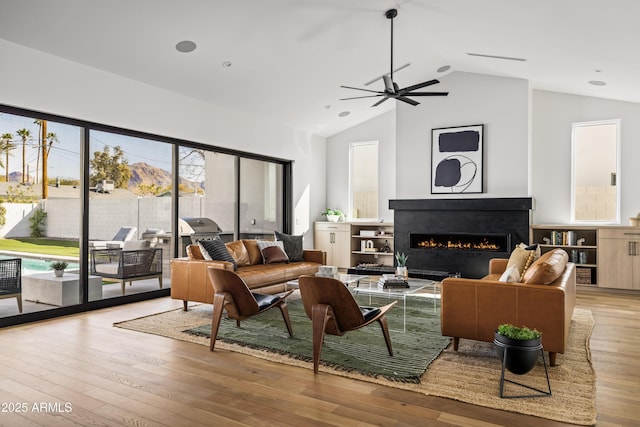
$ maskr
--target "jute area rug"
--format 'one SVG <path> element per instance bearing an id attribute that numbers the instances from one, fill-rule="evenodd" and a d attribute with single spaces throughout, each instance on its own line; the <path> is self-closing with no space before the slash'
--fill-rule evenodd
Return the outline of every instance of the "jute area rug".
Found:
<path id="1" fill-rule="evenodd" d="M 475 405 L 524 414 L 577 425 L 594 425 L 596 421 L 595 394 L 595 375 L 591 363 L 589 341 L 594 324 L 590 309 L 575 309 L 566 352 L 557 356 L 557 366 L 548 369 L 553 396 L 521 399 L 504 399 L 499 397 L 499 384 L 502 362 L 493 355 L 493 344 L 461 339 L 458 353 L 454 352 L 451 345 L 444 350 L 437 359 L 433 361 L 417 383 L 394 381 L 380 376 L 374 377 L 321 365 L 319 369 L 323 372 L 408 390 L 428 395 L 448 398 Z M 212 306 L 203 304 L 189 308 L 188 313 L 179 309 L 118 323 L 114 326 L 163 336 L 209 346 L 209 338 L 184 332 L 210 323 Z M 216 349 L 233 351 L 281 363 L 312 369 L 312 362 L 217 340 Z M 517 376 L 506 372 L 506 378 L 543 390 L 547 388 L 541 357 L 537 366 L 525 375 Z M 530 394 L 535 392 L 505 382 L 504 395 Z"/>

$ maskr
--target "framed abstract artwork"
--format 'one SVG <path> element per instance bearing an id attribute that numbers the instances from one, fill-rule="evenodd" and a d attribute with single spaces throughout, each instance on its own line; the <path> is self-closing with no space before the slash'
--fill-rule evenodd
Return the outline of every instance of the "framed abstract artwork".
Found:
<path id="1" fill-rule="evenodd" d="M 483 150 L 484 146 L 483 135 L 483 124 L 466 126 L 432 129 L 431 186 L 431 194 L 483 193 Z"/>

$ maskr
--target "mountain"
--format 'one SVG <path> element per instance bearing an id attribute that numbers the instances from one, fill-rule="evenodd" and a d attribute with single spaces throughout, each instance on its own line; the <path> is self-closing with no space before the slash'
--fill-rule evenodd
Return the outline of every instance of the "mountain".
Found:
<path id="1" fill-rule="evenodd" d="M 144 185 L 149 186 L 154 185 L 159 188 L 169 190 L 172 183 L 172 178 L 171 173 L 165 170 L 148 164 L 144 162 L 139 162 L 129 165 L 131 176 L 127 185 L 128 190 L 134 193 L 140 193 L 139 189 L 140 185 Z M 204 183 L 195 182 L 180 178 L 179 183 L 181 186 L 193 189 L 197 189 L 204 190 Z"/>

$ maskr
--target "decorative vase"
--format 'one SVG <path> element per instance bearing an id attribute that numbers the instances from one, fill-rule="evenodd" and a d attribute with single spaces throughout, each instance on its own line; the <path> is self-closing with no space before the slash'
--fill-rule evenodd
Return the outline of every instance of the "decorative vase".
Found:
<path id="1" fill-rule="evenodd" d="M 398 266 L 396 269 L 396 274 L 397 276 L 401 276 L 402 278 L 407 279 L 408 277 L 408 268 L 405 266 Z"/>
<path id="2" fill-rule="evenodd" d="M 327 215 L 327 217 L 328 221 L 335 222 L 336 222 L 340 219 L 340 215 Z"/>
<path id="3" fill-rule="evenodd" d="M 503 361 L 504 355 L 504 351 L 507 350 L 507 357 L 505 362 L 505 366 L 508 371 L 517 375 L 522 375 L 528 373 L 535 366 L 540 355 L 541 343 L 541 337 L 528 340 L 519 340 L 506 337 L 495 331 L 494 335 L 495 355 Z"/>
<path id="4" fill-rule="evenodd" d="M 54 273 L 56 277 L 62 277 L 64 273 L 64 270 L 54 270 Z"/>

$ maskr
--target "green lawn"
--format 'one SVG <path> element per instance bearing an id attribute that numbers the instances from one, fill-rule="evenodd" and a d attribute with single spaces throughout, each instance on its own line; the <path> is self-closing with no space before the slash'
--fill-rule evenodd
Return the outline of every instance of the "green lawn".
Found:
<path id="1" fill-rule="evenodd" d="M 79 245 L 78 241 L 59 240 L 35 238 L 18 238 L 16 239 L 0 239 L 0 251 L 6 251 L 30 253 L 43 254 L 58 256 L 79 257 Z"/>

